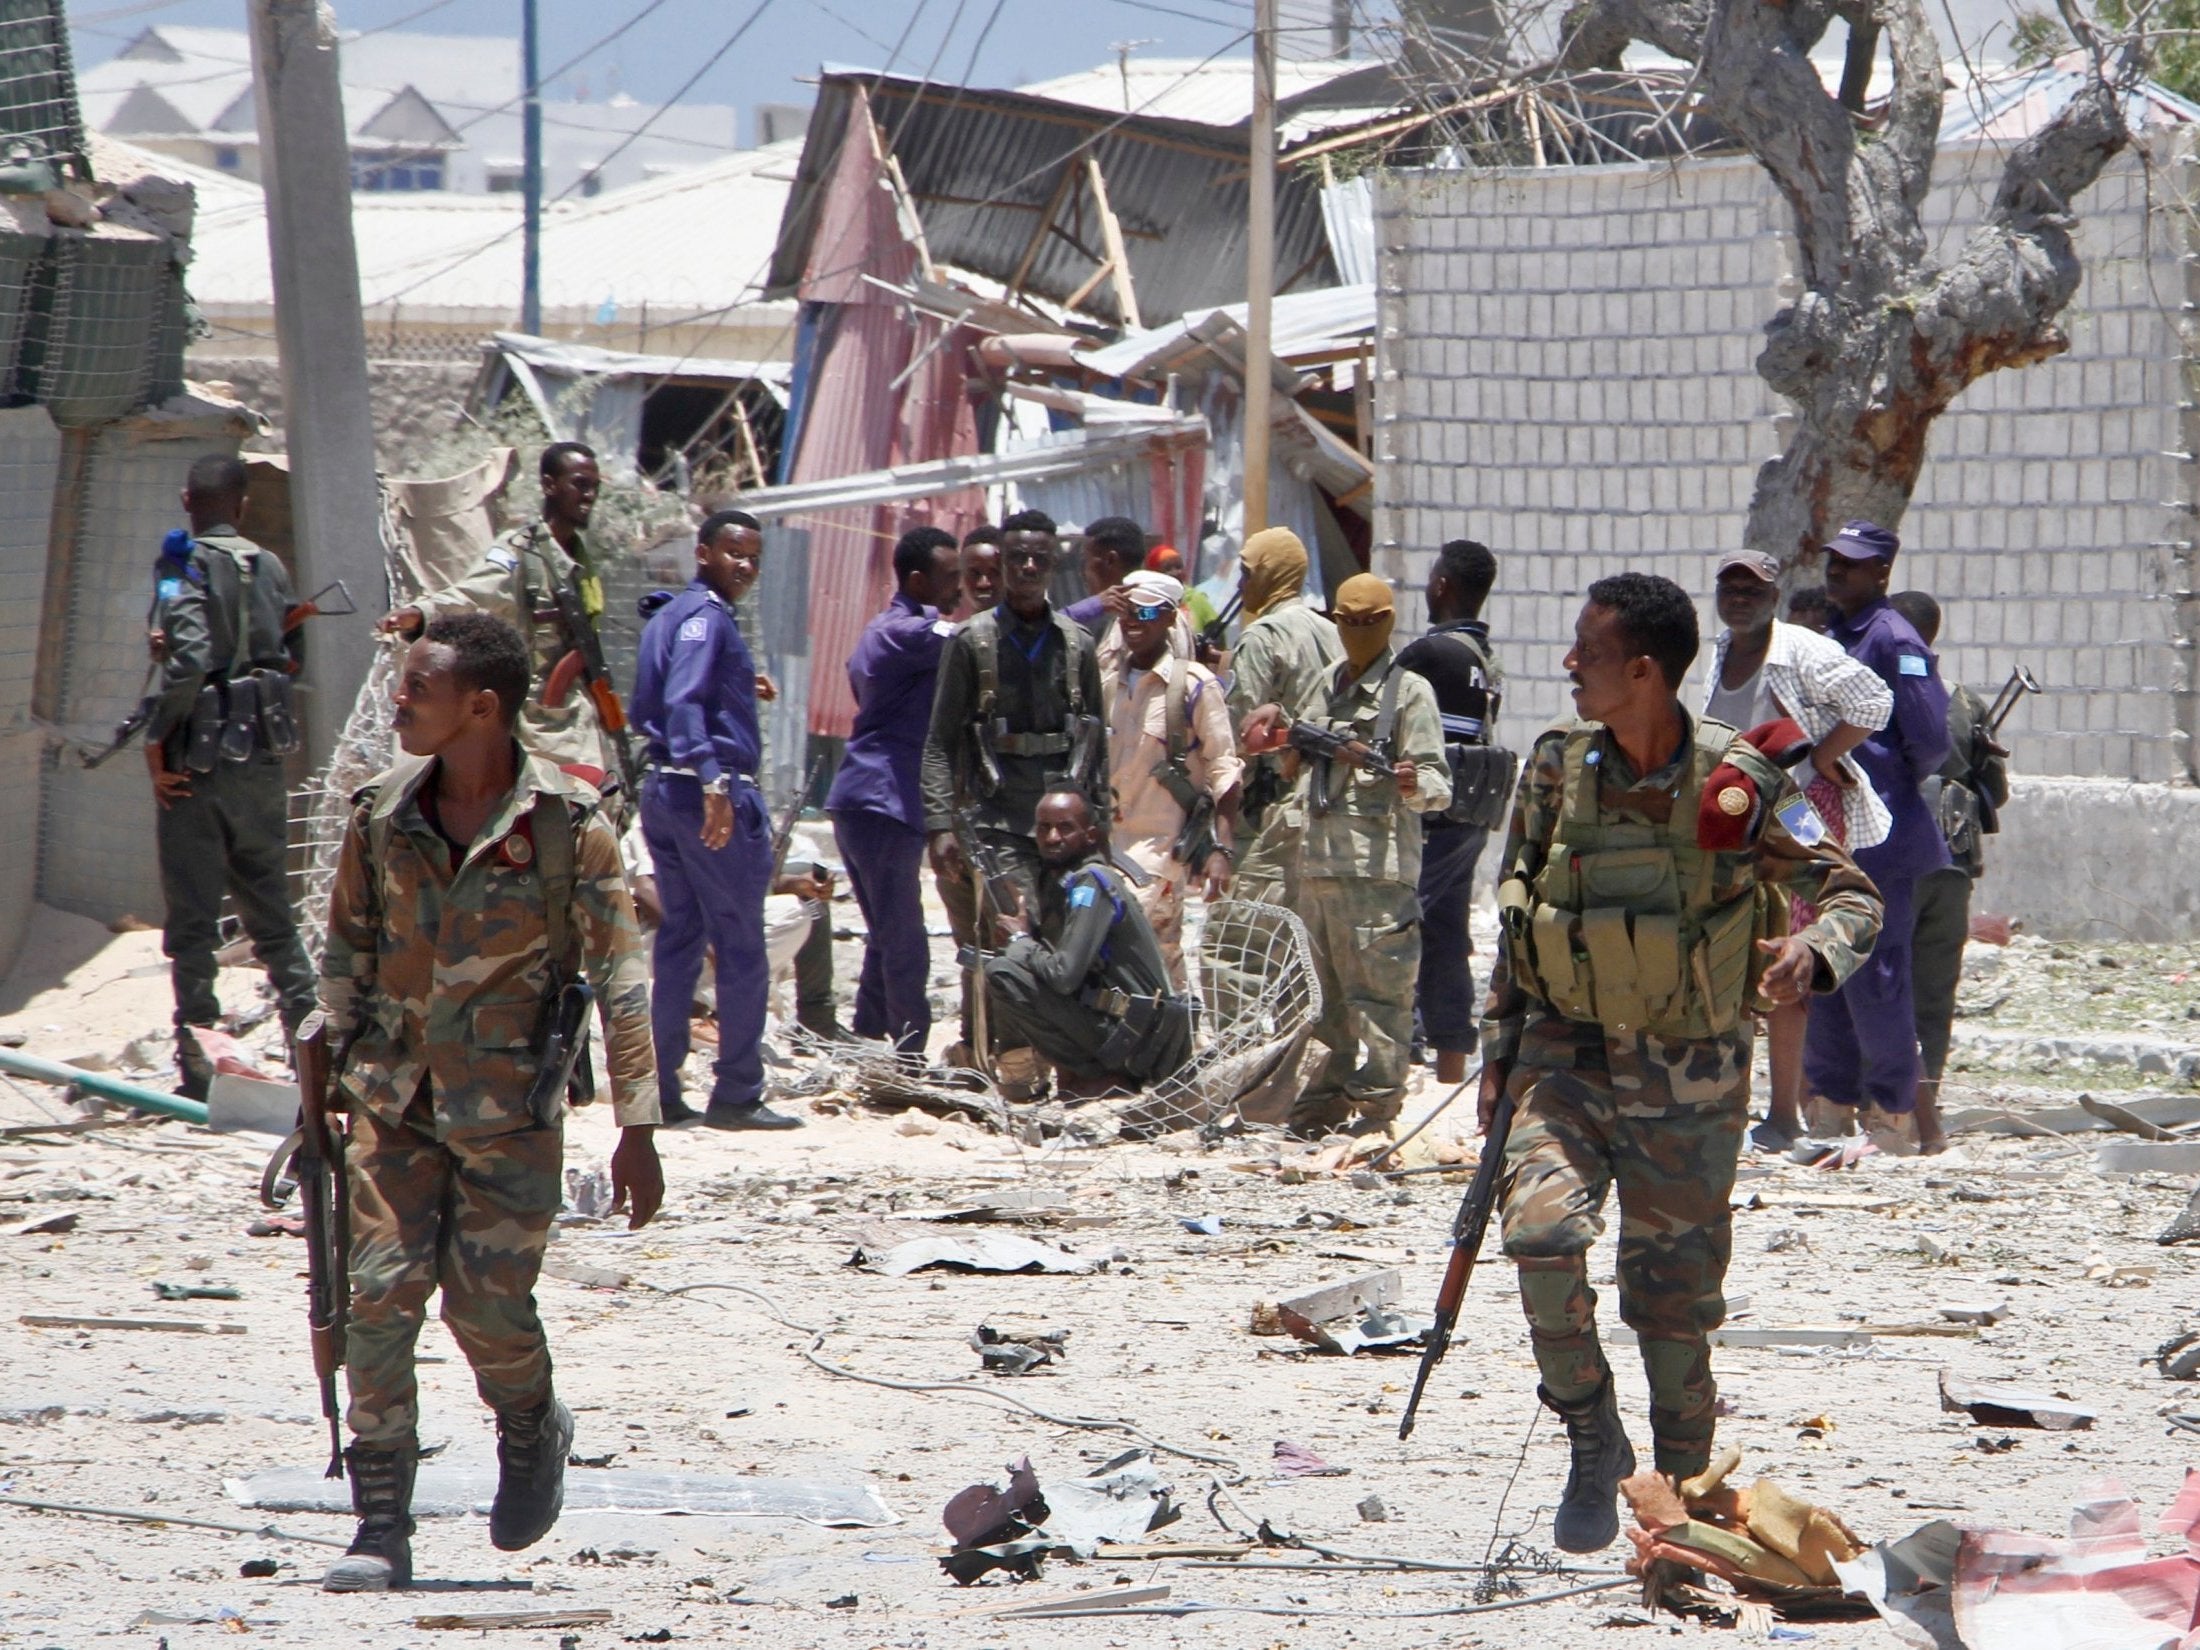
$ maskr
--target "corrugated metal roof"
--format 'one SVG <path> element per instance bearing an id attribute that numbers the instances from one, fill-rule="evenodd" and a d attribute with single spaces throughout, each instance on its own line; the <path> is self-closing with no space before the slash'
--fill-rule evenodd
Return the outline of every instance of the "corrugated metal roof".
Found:
<path id="1" fill-rule="evenodd" d="M 867 93 L 906 178 L 934 260 L 1003 282 L 1012 281 L 1036 240 L 1024 284 L 1033 293 L 1062 302 L 1083 287 L 1104 257 L 1099 224 L 1081 175 L 1088 150 L 1099 159 L 1111 205 L 1121 222 L 1142 318 L 1150 324 L 1244 296 L 1246 163 L 1243 140 L 1226 127 L 1140 115 L 1108 116 L 1089 108 L 1020 93 L 939 87 L 904 79 L 833 74 L 823 79 L 768 282 L 771 292 L 792 291 L 808 264 L 824 185 L 860 90 Z M 1280 287 L 1335 284 L 1317 188 L 1298 171 L 1284 170 L 1276 186 L 1276 265 Z M 1086 302 L 1112 319 L 1113 291 L 1104 287 Z M 1051 208 L 1057 230 L 1037 233 Z"/>
<path id="2" fill-rule="evenodd" d="M 1975 142 L 2015 143 L 2032 136 L 2054 118 L 2087 83 L 2091 72 L 2077 59 L 2068 55 L 2051 63 L 2023 70 L 1990 71 L 1967 83 L 1959 81 L 1949 93 L 1940 138 L 1942 143 Z M 2125 123 L 2135 132 L 2159 126 L 2200 124 L 2200 106 L 2155 82 L 2143 81 L 2126 91 L 2124 102 Z"/>
<path id="3" fill-rule="evenodd" d="M 1106 65 L 1025 85 L 1018 89 L 1031 96 L 1117 113 L 1125 112 L 1225 126 L 1241 125 L 1250 120 L 1253 95 L 1253 65 L 1250 57 L 1211 60 L 1133 57 L 1126 66 Z M 1345 78 L 1381 69 L 1380 64 L 1342 60 L 1277 62 L 1277 101 L 1284 111 Z"/>
<path id="4" fill-rule="evenodd" d="M 1371 283 L 1283 295 L 1273 301 L 1271 319 L 1271 354 L 1287 363 L 1297 356 L 1323 355 L 1372 335 L 1376 324 L 1375 288 Z M 1106 376 L 1137 377 L 1170 371 L 1184 354 L 1203 348 L 1197 332 L 1216 318 L 1242 329 L 1249 307 L 1241 303 L 1195 312 L 1170 325 L 1127 336 L 1112 345 L 1078 355 L 1078 363 L 1086 369 Z"/>

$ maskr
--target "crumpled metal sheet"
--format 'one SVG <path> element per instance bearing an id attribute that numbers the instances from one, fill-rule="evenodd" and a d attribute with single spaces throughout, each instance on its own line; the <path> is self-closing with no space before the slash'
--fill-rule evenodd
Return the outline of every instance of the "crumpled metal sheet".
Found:
<path id="1" fill-rule="evenodd" d="M 1132 1450 L 1111 1460 L 1087 1477 L 1064 1481 L 1043 1492 L 1028 1457 L 1009 1466 L 1007 1487 L 976 1483 L 959 1492 L 944 1508 L 941 1516 L 956 1550 L 939 1559 L 944 1572 L 965 1586 L 996 1568 L 1026 1580 L 1037 1576 L 1047 1555 L 1065 1553 L 1089 1559 L 1100 1545 L 1135 1542 L 1181 1516 L 1151 1457 L 1144 1450 Z"/>
<path id="2" fill-rule="evenodd" d="M 1350 1355 L 1362 1350 L 1386 1353 L 1419 1353 L 1434 1320 L 1421 1314 L 1364 1305 L 1357 1327 L 1319 1325 L 1287 1307 L 1279 1307 L 1279 1319 L 1287 1330 L 1300 1341 L 1330 1355 Z"/>
<path id="3" fill-rule="evenodd" d="M 1135 1543 L 1152 1531 L 1175 1521 L 1180 1515 L 1152 1457 L 1144 1450 L 1133 1450 L 1116 1457 L 1089 1476 L 1057 1484 L 1047 1493 L 1050 1510 L 1042 1522 L 1042 1531 L 1078 1557 L 1090 1557 L 1099 1545 Z"/>
<path id="4" fill-rule="evenodd" d="M 2055 1394 L 1997 1384 L 1962 1381 L 1943 1369 L 1938 1380 L 1943 1411 L 1969 1413 L 1974 1420 L 1985 1426 L 2037 1428 L 2052 1431 L 2082 1430 L 2091 1428 L 2099 1413 Z"/>

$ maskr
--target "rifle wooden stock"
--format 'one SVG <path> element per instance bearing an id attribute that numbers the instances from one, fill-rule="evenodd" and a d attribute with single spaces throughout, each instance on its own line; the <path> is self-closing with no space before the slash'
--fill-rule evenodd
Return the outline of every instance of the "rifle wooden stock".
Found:
<path id="1" fill-rule="evenodd" d="M 607 680 L 599 678 L 590 681 L 588 690 L 597 712 L 599 720 L 605 731 L 615 736 L 622 736 L 627 728 L 627 720 L 622 701 L 616 691 Z"/>
<path id="2" fill-rule="evenodd" d="M 1409 1438 L 1429 1377 L 1447 1352 L 1476 1260 L 1487 1230 L 1502 1175 L 1502 1164 L 1515 1110 L 1510 1095 L 1501 1095 L 1494 1109 L 1475 1174 L 1454 1221 L 1452 1245 L 1434 1316 L 1409 1400 L 1401 1416 L 1399 1439 Z"/>

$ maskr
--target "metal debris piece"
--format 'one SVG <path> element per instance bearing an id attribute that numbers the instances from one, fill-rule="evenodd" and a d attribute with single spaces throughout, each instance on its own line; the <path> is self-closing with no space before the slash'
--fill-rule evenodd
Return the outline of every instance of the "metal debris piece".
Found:
<path id="1" fill-rule="evenodd" d="M 1022 1375 L 1059 1360 L 1066 1360 L 1066 1340 L 1069 1330 L 1000 1329 L 981 1323 L 970 1337 L 970 1345 L 980 1353 L 982 1367 L 993 1373 Z"/>
<path id="2" fill-rule="evenodd" d="M 2200 1187 L 2196 1187 L 2185 1207 L 2169 1224 L 2156 1239 L 2159 1245 L 2167 1246 L 2200 1239 Z"/>
<path id="3" fill-rule="evenodd" d="M 1087 1477 L 1056 1484 L 1048 1494 L 1049 1511 L 1043 1521 L 1042 1532 L 1080 1558 L 1090 1558 L 1101 1545 L 1137 1542 L 1149 1533 L 1176 1521 L 1181 1515 L 1151 1456 L 1143 1450 L 1131 1450 L 1113 1459 Z"/>
<path id="4" fill-rule="evenodd" d="M 1951 1323 L 1988 1326 L 2001 1322 L 2012 1314 L 2013 1308 L 2008 1300 L 1995 1302 L 1952 1304 L 1938 1308 L 1939 1316 Z"/>
<path id="5" fill-rule="evenodd" d="M 1281 1314 L 1286 1309 L 1315 1324 L 1341 1318 L 1370 1307 L 1387 1307 L 1401 1299 L 1403 1274 L 1396 1268 L 1384 1268 L 1320 1287 L 1271 1303 L 1257 1303 L 1254 1309 L 1250 1329 L 1255 1335 L 1277 1335 L 1287 1333 Z"/>
<path id="6" fill-rule="evenodd" d="M 25 1314 L 19 1317 L 19 1322 L 31 1327 L 97 1330 L 133 1330 L 197 1334 L 242 1335 L 248 1332 L 245 1325 L 196 1320 L 147 1319 L 92 1316 Z"/>
<path id="7" fill-rule="evenodd" d="M 1039 1488 L 1037 1476 L 1027 1456 L 1007 1467 L 1008 1482 L 1005 1488 L 983 1483 L 970 1485 L 950 1499 L 940 1515 L 955 1549 L 939 1560 L 944 1571 L 960 1585 L 968 1585 L 997 1567 L 1022 1580 L 1037 1576 L 1052 1543 L 1034 1533 L 1050 1509 Z"/>
<path id="8" fill-rule="evenodd" d="M 6 1229 L 4 1236 L 56 1235 L 73 1231 L 81 1218 L 79 1213 L 70 1211 L 27 1220 Z"/>
<path id="9" fill-rule="evenodd" d="M 421 1615 L 414 1618 L 414 1625 L 421 1629 L 473 1630 L 504 1629 L 547 1629 L 608 1625 L 613 1619 L 613 1612 L 602 1609 L 581 1609 Z"/>
<path id="10" fill-rule="evenodd" d="M 2200 1173 L 2200 1141 L 2182 1139 L 2171 1141 L 2129 1139 L 2120 1137 L 2103 1143 L 2095 1151 L 2095 1170 L 2103 1174 L 2150 1174 L 2183 1175 Z"/>
<path id="11" fill-rule="evenodd" d="M 2151 1359 L 2166 1378 L 2186 1381 L 2200 1379 L 2200 1331 L 2188 1331 L 2165 1342 L 2157 1348 Z"/>
<path id="12" fill-rule="evenodd" d="M 238 1300 L 242 1298 L 240 1290 L 232 1285 L 155 1281 L 150 1286 L 151 1291 L 161 1300 L 186 1300 L 197 1299 L 220 1300 Z"/>
<path id="13" fill-rule="evenodd" d="M 1106 1263 L 1102 1258 L 1081 1256 L 1013 1234 L 988 1232 L 966 1236 L 937 1236 L 906 1240 L 882 1250 L 866 1244 L 857 1248 L 851 1263 L 885 1276 L 896 1277 L 933 1267 L 959 1271 L 1011 1274 L 1036 1272 L 1078 1275 L 1093 1273 Z"/>
<path id="14" fill-rule="evenodd" d="M 2098 1412 L 2075 1404 L 2062 1395 L 2025 1390 L 2011 1386 L 1961 1381 L 1943 1369 L 1938 1378 L 1942 1409 L 1949 1412 L 1966 1412 L 1983 1426 L 2035 1428 L 2053 1431 L 2083 1430 L 2092 1427 Z"/>
<path id="15" fill-rule="evenodd" d="M 1083 1612 L 1116 1609 L 1165 1601 L 1172 1595 L 1168 1584 L 1149 1586 L 1122 1586 L 1025 1603 L 988 1611 L 996 1620 L 1011 1620 L 1038 1615 L 1072 1617 Z"/>
<path id="16" fill-rule="evenodd" d="M 1362 1521 L 1373 1523 L 1387 1522 L 1389 1517 L 1387 1508 L 1379 1495 L 1371 1494 L 1357 1503 L 1355 1510 Z"/>
<path id="17" fill-rule="evenodd" d="M 1179 1217 L 1179 1225 L 1186 1231 L 1197 1235 L 1214 1236 L 1223 1235 L 1224 1223 L 1220 1216 L 1208 1215 L 1199 1217 Z"/>
<path id="18" fill-rule="evenodd" d="M 1363 1308 L 1358 1326 L 1320 1326 L 1287 1307 L 1278 1309 L 1285 1328 L 1298 1340 L 1326 1354 L 1348 1356 L 1361 1351 L 1409 1353 L 1420 1350 L 1433 1321 L 1424 1314 L 1370 1307 Z"/>
<path id="19" fill-rule="evenodd" d="M 1278 1440 L 1274 1442 L 1272 1463 L 1274 1471 L 1280 1478 L 1349 1476 L 1350 1468 L 1331 1465 L 1307 1447 L 1288 1440 Z"/>

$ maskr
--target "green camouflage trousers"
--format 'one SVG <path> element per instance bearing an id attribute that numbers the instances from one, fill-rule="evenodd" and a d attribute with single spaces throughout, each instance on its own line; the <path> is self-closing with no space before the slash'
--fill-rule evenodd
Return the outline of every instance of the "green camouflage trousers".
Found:
<path id="1" fill-rule="evenodd" d="M 1414 885 L 1371 877 L 1342 878 L 1308 875 L 1301 879 L 1294 904 L 1309 932 L 1324 1004 L 1312 1035 L 1331 1050 L 1323 1070 L 1292 1107 L 1290 1124 L 1303 1133 L 1316 1126 L 1343 1123 L 1354 1108 L 1366 1119 L 1385 1123 L 1400 1115 L 1412 1041 L 1412 1013 L 1421 942 L 1420 904 Z"/>
<path id="2" fill-rule="evenodd" d="M 1508 1086 L 1517 1110 L 1505 1161 L 1511 1177 L 1503 1205 L 1504 1249 L 1518 1265 L 1520 1290 L 1544 1387 L 1561 1402 L 1593 1395 L 1610 1375 L 1594 1326 L 1596 1296 L 1588 1281 L 1587 1253 L 1606 1228 L 1602 1210 L 1608 1189 L 1616 1184 L 1620 1211 L 1617 1266 L 1621 1318 L 1637 1333 L 1650 1391 L 1652 1429 L 1658 1470 L 1686 1475 L 1702 1470 L 1712 1449 L 1716 1395 L 1706 1336 L 1724 1321 L 1723 1280 L 1733 1249 L 1729 1201 L 1746 1114 L 1749 1043 L 1746 1033 L 1700 1044 L 1638 1035 L 1605 1042 L 1609 1070 L 1514 1066 Z"/>
<path id="3" fill-rule="evenodd" d="M 350 1430 L 364 1444 L 387 1446 L 414 1435 L 419 1417 L 414 1348 L 430 1292 L 441 1286 L 441 1317 L 472 1365 L 481 1400 L 494 1409 L 524 1408 L 540 1401 L 550 1390 L 551 1362 L 533 1294 L 554 1216 L 561 1204 L 562 1128 L 529 1128 L 486 1138 L 437 1142 L 419 1103 L 398 1126 L 355 1112 L 346 1161 L 351 1202 L 350 1315 L 346 1353 Z"/>

